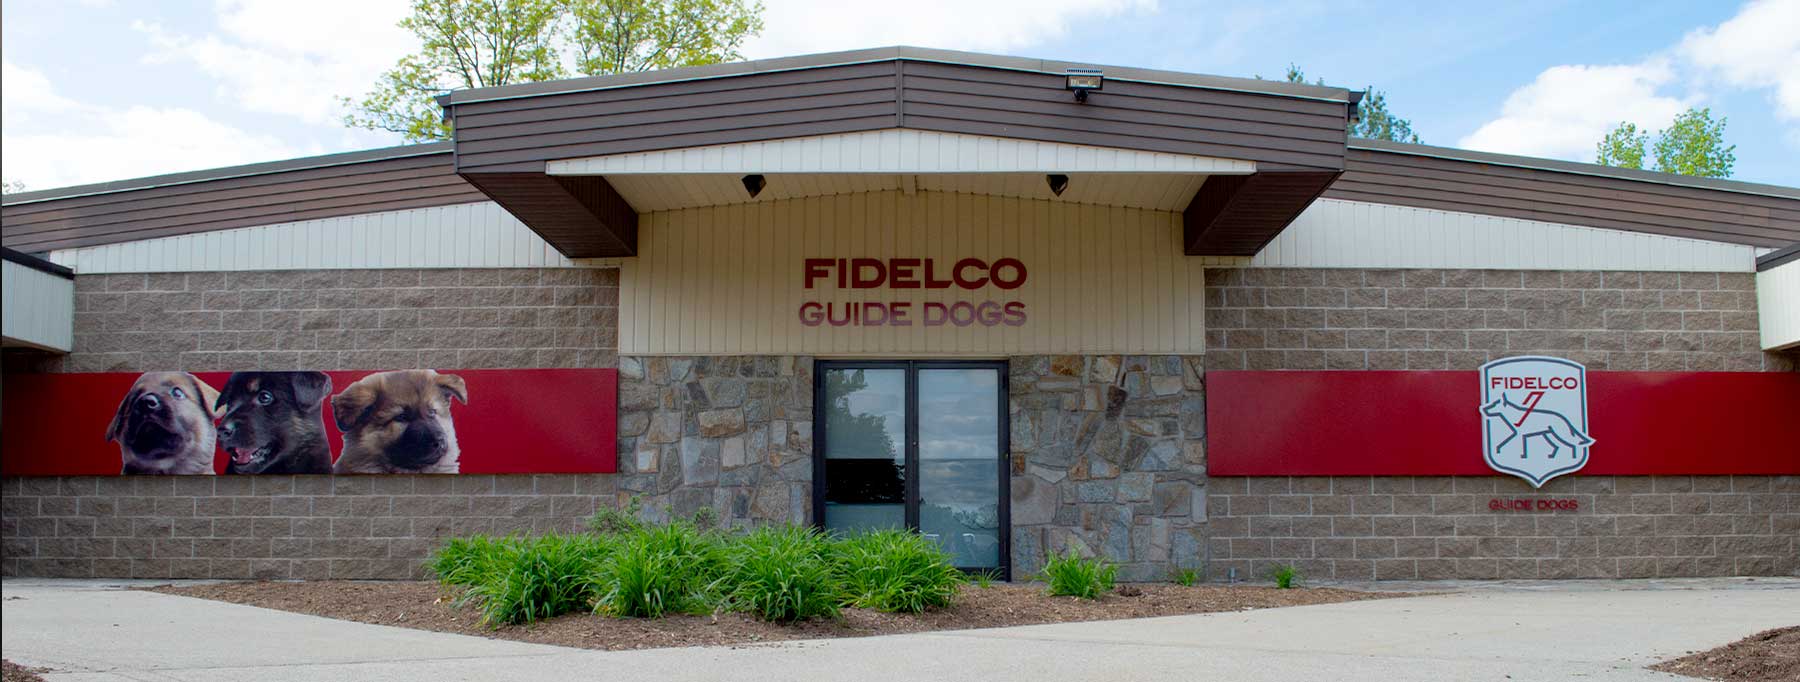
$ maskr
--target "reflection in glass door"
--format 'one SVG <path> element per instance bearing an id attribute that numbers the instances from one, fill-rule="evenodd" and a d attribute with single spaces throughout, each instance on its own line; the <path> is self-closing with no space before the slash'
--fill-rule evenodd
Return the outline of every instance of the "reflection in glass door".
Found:
<path id="1" fill-rule="evenodd" d="M 816 369 L 815 416 L 815 517 L 826 530 L 844 532 L 873 528 L 913 528 L 942 545 L 964 570 L 1009 571 L 1009 531 L 1005 362 L 857 362 L 821 361 Z"/>

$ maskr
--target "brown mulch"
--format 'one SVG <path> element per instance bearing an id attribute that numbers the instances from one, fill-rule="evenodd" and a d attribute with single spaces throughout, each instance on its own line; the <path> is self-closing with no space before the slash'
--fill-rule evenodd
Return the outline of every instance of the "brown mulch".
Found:
<path id="1" fill-rule="evenodd" d="M 1800 682 L 1800 625 L 1764 631 L 1730 644 L 1650 666 L 1653 670 L 1725 682 Z"/>
<path id="2" fill-rule="evenodd" d="M 153 587 L 154 592 L 223 601 L 360 622 L 582 648 L 611 650 L 757 643 L 787 640 L 862 636 L 1051 623 L 1135 618 L 1321 604 L 1409 595 L 1401 593 L 1371 593 L 1329 588 L 1276 589 L 1271 587 L 1225 586 L 1133 585 L 1137 596 L 1108 595 L 1096 600 L 1046 596 L 1041 585 L 994 584 L 989 587 L 965 586 L 955 606 L 919 614 L 889 614 L 866 609 L 845 609 L 841 618 L 782 625 L 731 612 L 705 616 L 678 615 L 657 619 L 621 619 L 572 613 L 533 624 L 490 629 L 479 624 L 475 611 L 456 607 L 435 582 L 316 581 L 240 583 Z"/>
<path id="3" fill-rule="evenodd" d="M 44 678 L 39 675 L 40 669 L 27 667 L 14 663 L 9 660 L 0 659 L 0 682 L 44 682 Z"/>

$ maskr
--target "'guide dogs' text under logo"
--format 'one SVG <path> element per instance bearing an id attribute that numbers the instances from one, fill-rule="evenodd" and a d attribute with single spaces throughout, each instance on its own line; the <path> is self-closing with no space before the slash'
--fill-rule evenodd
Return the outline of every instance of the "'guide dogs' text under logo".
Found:
<path id="1" fill-rule="evenodd" d="M 1495 470 L 1520 477 L 1538 488 L 1556 476 L 1577 471 L 1587 463 L 1591 444 L 1596 441 L 1588 435 L 1586 374 L 1584 365 L 1570 360 L 1551 357 L 1525 356 L 1494 360 L 1481 367 L 1484 460 Z"/>

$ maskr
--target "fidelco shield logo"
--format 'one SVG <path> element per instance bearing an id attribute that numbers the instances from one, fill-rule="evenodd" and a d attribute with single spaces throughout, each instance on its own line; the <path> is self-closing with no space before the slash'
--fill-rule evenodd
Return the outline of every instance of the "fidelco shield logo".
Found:
<path id="1" fill-rule="evenodd" d="M 1524 479 L 1539 488 L 1553 478 L 1579 470 L 1587 463 L 1593 439 L 1588 433 L 1586 367 L 1574 361 L 1553 357 L 1523 356 L 1496 360 L 1481 366 L 1484 459 L 1492 469 Z"/>

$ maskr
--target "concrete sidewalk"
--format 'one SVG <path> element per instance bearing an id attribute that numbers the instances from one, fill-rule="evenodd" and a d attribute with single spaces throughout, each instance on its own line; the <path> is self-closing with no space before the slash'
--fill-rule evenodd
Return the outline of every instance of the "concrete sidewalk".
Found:
<path id="1" fill-rule="evenodd" d="M 1800 579 L 1460 584 L 1455 594 L 1244 612 L 747 646 L 619 652 L 596 652 L 360 624 L 172 596 L 126 591 L 94 582 L 9 580 L 4 583 L 3 655 L 16 663 L 53 668 L 50 680 L 517 680 L 608 679 L 631 680 L 800 679 L 1093 680 L 1294 679 L 1487 680 L 1686 680 L 1642 669 L 1649 663 L 1726 643 L 1763 629 L 1800 623 Z M 1451 585 L 1411 584 L 1414 589 L 1440 589 Z"/>

